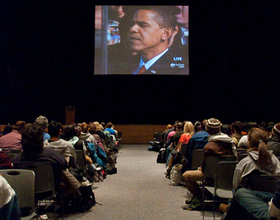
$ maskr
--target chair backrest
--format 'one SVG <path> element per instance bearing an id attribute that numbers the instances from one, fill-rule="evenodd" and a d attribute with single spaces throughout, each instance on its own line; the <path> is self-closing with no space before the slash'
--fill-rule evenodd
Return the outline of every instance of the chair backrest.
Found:
<path id="1" fill-rule="evenodd" d="M 216 179 L 217 168 L 217 164 L 222 161 L 232 161 L 236 162 L 236 157 L 232 155 L 227 155 L 223 156 L 209 156 L 205 158 L 204 171 L 204 182 L 207 184 L 214 185 L 215 177 Z"/>
<path id="2" fill-rule="evenodd" d="M 22 215 L 23 215 L 23 211 L 21 210 L 28 210 L 27 213 L 31 215 L 28 217 L 35 216 L 36 211 L 35 206 L 35 199 L 34 195 L 35 189 L 35 174 L 32 170 L 16 169 L 6 169 L 4 170 L 0 170 L 0 172 L 3 176 L 8 182 L 15 191 L 18 197 L 19 205 L 20 206 Z"/>
<path id="3" fill-rule="evenodd" d="M 54 174 L 52 165 L 49 163 L 18 163 L 16 168 L 23 169 L 33 170 L 35 173 L 35 191 L 36 199 L 37 199 L 41 200 L 51 196 L 55 195 L 55 189 Z"/>
<path id="4" fill-rule="evenodd" d="M 223 198 L 223 194 L 225 198 L 231 198 L 232 194 L 224 194 L 227 192 L 225 191 L 232 192 L 233 186 L 233 180 L 234 172 L 236 167 L 237 161 L 220 161 L 216 166 L 216 170 L 215 185 L 214 183 L 215 189 L 215 194 Z"/>
<path id="5" fill-rule="evenodd" d="M 248 182 L 246 183 L 247 187 L 253 190 L 264 191 L 274 193 L 277 189 L 280 182 L 280 174 L 269 174 L 256 170 L 254 171 L 246 177 L 246 178 Z"/>
<path id="6" fill-rule="evenodd" d="M 192 170 L 197 169 L 200 165 L 201 167 L 204 159 L 204 150 L 202 149 L 195 149 L 194 151 L 193 149 L 192 155 L 192 159 L 191 168 Z"/>
<path id="7" fill-rule="evenodd" d="M 76 155 L 77 153 L 76 159 L 76 163 L 79 169 L 80 170 L 84 170 L 86 166 L 85 155 L 83 150 L 77 149 L 76 150 Z"/>

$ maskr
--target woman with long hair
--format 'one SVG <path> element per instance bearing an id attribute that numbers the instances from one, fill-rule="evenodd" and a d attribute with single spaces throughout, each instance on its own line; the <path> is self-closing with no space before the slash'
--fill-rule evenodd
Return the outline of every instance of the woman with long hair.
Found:
<path id="1" fill-rule="evenodd" d="M 273 197 L 273 193 L 261 191 L 253 187 L 251 177 L 255 172 L 270 174 L 280 174 L 280 163 L 277 157 L 273 153 L 273 151 L 269 150 L 267 145 L 268 137 L 265 131 L 258 128 L 251 128 L 248 133 L 248 148 L 247 152 L 248 156 L 241 160 L 237 165 L 234 174 L 233 180 L 234 198 L 228 211 L 227 215 L 225 219 L 229 220 L 238 219 L 246 219 L 250 216 L 250 219 L 271 219 L 268 210 L 268 203 L 271 199 Z"/>
<path id="2" fill-rule="evenodd" d="M 194 127 L 192 123 L 193 122 L 187 121 L 184 124 L 183 134 L 181 136 L 177 145 L 172 151 L 170 155 L 171 155 L 168 164 L 167 169 L 165 174 L 168 176 L 172 167 L 174 164 L 175 163 L 179 162 L 180 158 L 180 155 L 178 158 L 178 153 L 179 151 L 179 156 L 182 150 L 182 144 L 188 144 L 189 141 L 192 136 L 193 136 L 194 132 Z M 176 161 L 174 160 L 176 156 Z"/>

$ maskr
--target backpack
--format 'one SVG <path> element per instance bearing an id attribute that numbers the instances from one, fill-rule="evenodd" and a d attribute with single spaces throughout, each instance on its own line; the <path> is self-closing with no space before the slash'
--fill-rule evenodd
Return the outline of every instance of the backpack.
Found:
<path id="1" fill-rule="evenodd" d="M 95 195 L 92 189 L 92 186 L 91 185 L 84 187 L 80 187 L 79 189 L 82 195 L 82 200 L 79 204 L 79 210 L 80 212 L 84 212 L 89 210 L 96 204 Z"/>
<path id="2" fill-rule="evenodd" d="M 97 151 L 94 144 L 92 143 L 87 143 L 88 148 L 90 153 L 90 156 L 93 162 L 93 163 L 97 163 L 100 166 L 104 168 L 106 167 L 107 160 L 108 159 L 102 156 L 101 158 L 97 155 Z M 99 151 L 99 146 L 98 149 Z M 101 153 L 101 150 L 100 151 Z"/>
<path id="3" fill-rule="evenodd" d="M 157 163 L 166 163 L 166 153 L 167 155 L 166 150 L 165 148 L 161 148 L 159 152 L 158 153 L 157 159 Z"/>
<path id="4" fill-rule="evenodd" d="M 73 193 L 68 194 L 64 199 L 64 203 L 66 206 L 66 210 L 64 211 L 71 213 L 81 212 L 81 213 L 85 212 L 89 210 L 96 204 L 95 195 L 92 189 L 92 185 L 90 185 L 88 186 L 80 187 L 79 190 L 81 194 L 81 198 L 80 200 L 76 198 Z"/>

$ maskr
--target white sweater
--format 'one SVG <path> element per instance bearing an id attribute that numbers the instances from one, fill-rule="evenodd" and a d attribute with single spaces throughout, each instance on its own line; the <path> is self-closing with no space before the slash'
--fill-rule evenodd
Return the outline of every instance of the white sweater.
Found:
<path id="1" fill-rule="evenodd" d="M 5 205 L 10 202 L 10 201 L 15 194 L 15 192 L 14 190 L 3 176 L 0 175 L 0 209 Z"/>

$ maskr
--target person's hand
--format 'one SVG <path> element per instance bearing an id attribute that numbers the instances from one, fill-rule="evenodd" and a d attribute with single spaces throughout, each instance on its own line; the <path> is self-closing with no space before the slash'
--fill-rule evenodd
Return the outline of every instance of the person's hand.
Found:
<path id="1" fill-rule="evenodd" d="M 199 169 L 197 170 L 202 171 L 202 167 L 201 166 L 197 168 Z"/>

